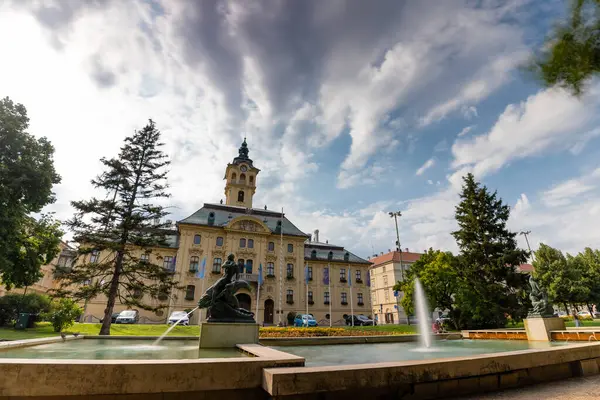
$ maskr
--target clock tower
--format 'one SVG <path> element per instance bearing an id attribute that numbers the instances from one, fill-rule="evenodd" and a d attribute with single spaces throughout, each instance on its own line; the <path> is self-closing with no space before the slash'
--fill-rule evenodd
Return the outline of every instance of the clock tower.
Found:
<path id="1" fill-rule="evenodd" d="M 252 199 L 256 189 L 256 178 L 260 170 L 253 166 L 253 161 L 248 157 L 249 149 L 245 138 L 240 148 L 238 156 L 233 159 L 233 162 L 228 164 L 226 170 L 224 179 L 226 180 L 225 193 L 227 205 L 238 206 L 252 208 Z"/>

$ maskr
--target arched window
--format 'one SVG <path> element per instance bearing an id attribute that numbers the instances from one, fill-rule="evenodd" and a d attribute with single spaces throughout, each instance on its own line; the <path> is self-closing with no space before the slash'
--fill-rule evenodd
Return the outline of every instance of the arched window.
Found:
<path id="1" fill-rule="evenodd" d="M 254 180 L 254 176 L 250 175 L 252 176 L 249 176 L 249 183 L 252 184 L 253 184 Z"/>
<path id="2" fill-rule="evenodd" d="M 195 235 L 194 236 L 194 245 L 200 245 L 201 243 L 201 236 L 197 234 Z"/>
<path id="3" fill-rule="evenodd" d="M 238 193 L 238 202 L 244 202 L 244 191 L 240 190 Z"/>
<path id="4" fill-rule="evenodd" d="M 316 259 L 317 258 L 317 254 L 316 250 L 312 250 L 311 253 L 311 257 L 312 259 Z"/>
<path id="5" fill-rule="evenodd" d="M 240 183 L 245 183 L 246 179 L 246 175 L 242 173 L 240 176 L 240 180 L 239 178 Z"/>
<path id="6" fill-rule="evenodd" d="M 240 273 L 244 273 L 245 265 L 245 260 L 243 259 L 238 259 L 238 270 Z"/>
<path id="7" fill-rule="evenodd" d="M 234 181 L 237 179 L 237 175 L 234 171 L 234 173 L 232 173 L 231 180 Z"/>
<path id="8" fill-rule="evenodd" d="M 253 270 L 253 260 L 250 260 L 250 259 L 246 261 L 246 273 L 251 274 Z"/>
<path id="9" fill-rule="evenodd" d="M 245 238 L 241 238 L 240 241 L 240 248 L 245 248 L 246 246 L 246 240 Z"/>
<path id="10" fill-rule="evenodd" d="M 198 271 L 199 261 L 199 257 L 197 256 L 192 256 L 190 259 L 189 270 L 190 272 L 194 272 Z"/>
<path id="11" fill-rule="evenodd" d="M 254 240 L 252 239 L 248 239 L 247 243 L 247 247 L 250 248 L 254 248 Z"/>

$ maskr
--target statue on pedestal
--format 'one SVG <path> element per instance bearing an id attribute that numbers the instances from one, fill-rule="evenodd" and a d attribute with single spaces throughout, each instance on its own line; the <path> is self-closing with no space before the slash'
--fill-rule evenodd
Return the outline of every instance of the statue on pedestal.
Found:
<path id="1" fill-rule="evenodd" d="M 198 305 L 200 309 L 207 308 L 209 317 L 207 322 L 255 323 L 254 317 L 254 313 L 241 308 L 235 294 L 241 289 L 251 290 L 249 283 L 243 280 L 234 279 L 240 269 L 234 259 L 234 255 L 230 254 L 227 260 L 222 266 L 223 275 L 215 284 L 208 288 L 199 301 Z"/>
<path id="2" fill-rule="evenodd" d="M 542 290 L 538 284 L 534 279 L 533 276 L 530 276 L 529 281 L 531 288 L 530 299 L 532 303 L 532 308 L 528 314 L 528 318 L 537 317 L 552 317 L 554 314 L 553 306 L 549 303 L 547 294 Z"/>

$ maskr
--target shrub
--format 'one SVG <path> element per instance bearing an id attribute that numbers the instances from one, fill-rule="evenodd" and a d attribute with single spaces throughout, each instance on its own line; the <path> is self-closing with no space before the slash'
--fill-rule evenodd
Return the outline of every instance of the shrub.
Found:
<path id="1" fill-rule="evenodd" d="M 31 314 L 38 315 L 49 311 L 51 302 L 48 296 L 42 295 L 35 293 L 24 294 L 10 293 L 0 298 L 0 327 L 9 324 L 17 318 L 19 312 L 29 313 Z"/>
<path id="2" fill-rule="evenodd" d="M 262 338 L 312 337 L 341 336 L 376 336 L 402 334 L 406 334 L 403 332 L 384 331 L 370 330 L 352 330 L 341 328 L 328 328 L 323 327 L 307 328 L 289 328 L 267 327 L 260 328 L 259 335 Z"/>
<path id="3" fill-rule="evenodd" d="M 75 319 L 79 318 L 83 311 L 73 300 L 66 298 L 53 300 L 50 311 L 44 315 L 45 319 L 51 323 L 55 332 L 60 332 L 65 328 L 67 328 L 73 325 Z"/>
<path id="4" fill-rule="evenodd" d="M 292 312 L 289 312 L 287 315 L 287 319 L 288 325 L 292 325 L 294 324 L 295 316 L 296 318 L 296 313 Z"/>

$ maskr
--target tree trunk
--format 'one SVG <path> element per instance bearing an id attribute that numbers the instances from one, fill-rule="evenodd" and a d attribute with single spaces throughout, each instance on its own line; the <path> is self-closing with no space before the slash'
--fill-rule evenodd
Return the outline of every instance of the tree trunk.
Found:
<path id="1" fill-rule="evenodd" d="M 565 302 L 564 304 L 563 302 L 564 309 L 565 307 L 565 311 L 568 317 L 569 313 L 570 314 L 568 306 L 569 305 Z"/>
<path id="2" fill-rule="evenodd" d="M 594 318 L 594 314 L 591 306 L 589 303 L 586 303 L 586 305 L 590 314 L 590 315 L 593 321 Z"/>
<path id="3" fill-rule="evenodd" d="M 121 269 L 123 258 L 123 253 L 124 252 L 120 251 L 117 256 L 115 263 L 115 268 L 108 295 L 107 303 L 106 307 L 104 311 L 104 317 L 101 328 L 99 334 L 102 335 L 110 335 L 110 329 L 112 321 L 112 315 L 117 295 Z"/>

